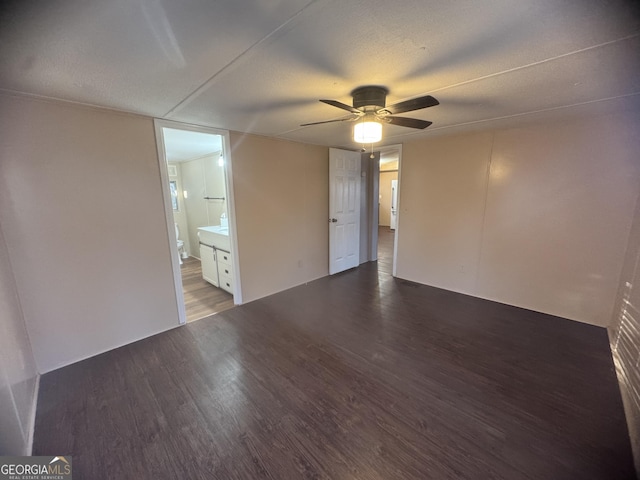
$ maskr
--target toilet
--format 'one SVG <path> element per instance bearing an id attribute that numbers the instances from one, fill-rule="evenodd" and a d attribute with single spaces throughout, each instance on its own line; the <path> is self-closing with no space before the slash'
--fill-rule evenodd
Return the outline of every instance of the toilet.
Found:
<path id="1" fill-rule="evenodd" d="M 175 231 L 177 242 L 178 253 L 179 259 L 179 264 L 183 264 L 182 259 L 187 257 L 186 253 L 184 249 L 184 241 L 179 239 L 179 230 L 178 225 L 179 224 L 175 223 Z"/>

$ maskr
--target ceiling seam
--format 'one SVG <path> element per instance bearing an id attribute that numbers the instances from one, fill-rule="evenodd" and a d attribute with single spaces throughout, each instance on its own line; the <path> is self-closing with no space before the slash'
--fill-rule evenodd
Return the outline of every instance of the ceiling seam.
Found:
<path id="1" fill-rule="evenodd" d="M 298 127 L 282 132 L 276 134 L 274 134 L 278 136 L 282 135 L 285 135 L 289 133 L 295 132 L 303 129 L 307 127 L 298 126 Z M 348 122 L 348 117 L 344 116 L 343 117 L 339 117 L 333 118 L 327 121 L 341 120 L 343 119 Z M 355 120 L 358 118 L 354 119 Z"/>
<path id="2" fill-rule="evenodd" d="M 431 90 L 427 93 L 434 93 L 448 89 L 487 79 L 509 73 L 528 68 L 563 58 L 620 42 L 635 38 L 640 37 L 640 33 L 637 33 L 599 44 L 573 51 L 524 65 L 482 76 L 446 86 Z"/>
<path id="3" fill-rule="evenodd" d="M 217 77 L 228 69 L 250 52 L 270 38 L 299 17 L 315 3 L 319 2 L 321 0 L 313 0 L 306 5 L 283 23 L 262 38 L 251 45 L 246 49 L 235 57 L 210 77 L 203 83 L 179 102 L 162 116 L 166 117 L 174 113 L 187 104 L 199 96 L 203 91 L 207 89 L 210 85 Z"/>
<path id="4" fill-rule="evenodd" d="M 154 118 L 153 114 L 117 107 L 113 107 L 81 101 L 73 100 L 45 95 L 32 93 L 0 87 L 0 95 L 5 95 L 9 96 L 30 98 L 38 101 L 60 103 L 66 103 L 86 108 L 104 110 L 120 114 L 136 116 L 141 117 Z"/>
<path id="5" fill-rule="evenodd" d="M 636 96 L 640 96 L 640 92 L 633 92 L 635 93 L 626 94 L 618 96 L 610 97 L 594 100 L 567 105 L 560 106 L 537 110 L 530 111 L 514 114 L 473 121 L 433 128 L 429 130 L 430 132 L 435 131 L 462 126 L 494 121 L 546 112 L 592 104 Z M 416 132 L 414 133 L 405 133 L 401 135 L 388 136 L 387 138 L 392 138 L 400 136 L 406 137 L 416 135 L 422 132 Z"/>

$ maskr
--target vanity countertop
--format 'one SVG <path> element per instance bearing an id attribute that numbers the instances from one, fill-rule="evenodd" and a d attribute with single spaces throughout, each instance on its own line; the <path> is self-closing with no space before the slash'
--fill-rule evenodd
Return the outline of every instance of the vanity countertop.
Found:
<path id="1" fill-rule="evenodd" d="M 198 235 L 200 243 L 230 252 L 230 243 L 228 226 L 223 227 L 218 225 L 216 226 L 208 226 L 198 227 Z"/>
<path id="2" fill-rule="evenodd" d="M 224 227 L 220 225 L 215 225 L 217 226 L 207 226 L 199 227 L 198 230 L 223 235 L 227 235 L 228 237 L 228 227 Z"/>

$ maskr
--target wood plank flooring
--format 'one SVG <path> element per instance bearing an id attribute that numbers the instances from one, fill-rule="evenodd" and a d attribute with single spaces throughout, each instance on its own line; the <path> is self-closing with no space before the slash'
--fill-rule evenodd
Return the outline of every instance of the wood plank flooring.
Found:
<path id="1" fill-rule="evenodd" d="M 392 275 L 393 269 L 393 255 L 395 235 L 395 231 L 390 229 L 388 226 L 378 226 L 378 252 L 377 260 L 379 273 L 383 274 Z"/>
<path id="2" fill-rule="evenodd" d="M 73 455 L 74 479 L 456 479 L 623 480 L 635 477 L 619 391 L 604 329 L 400 280 L 380 272 L 374 262 L 212 316 L 44 375 L 41 379 L 34 444 L 34 455 Z"/>
<path id="3" fill-rule="evenodd" d="M 190 256 L 188 259 L 184 259 L 181 268 L 181 273 L 187 318 L 187 322 L 198 320 L 207 316 L 227 310 L 234 307 L 233 296 L 227 292 L 210 284 L 202 278 L 202 274 L 201 263 L 199 259 Z"/>

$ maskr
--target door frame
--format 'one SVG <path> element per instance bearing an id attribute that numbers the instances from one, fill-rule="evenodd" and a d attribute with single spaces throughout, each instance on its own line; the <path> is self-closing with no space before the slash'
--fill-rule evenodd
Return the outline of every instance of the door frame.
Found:
<path id="1" fill-rule="evenodd" d="M 234 271 L 234 291 L 233 296 L 235 305 L 242 305 L 242 297 L 237 236 L 235 209 L 235 200 L 233 188 L 232 165 L 230 142 L 230 136 L 228 131 L 214 128 L 162 119 L 154 118 L 154 126 L 162 192 L 170 253 L 176 299 L 178 306 L 178 321 L 180 325 L 186 324 L 186 312 L 182 281 L 174 223 L 173 210 L 169 185 L 168 167 L 165 152 L 164 138 L 162 128 L 168 128 L 222 136 L 223 142 L 223 149 L 225 177 L 225 183 L 229 221 L 229 230 L 232 253 L 232 264 Z"/>

